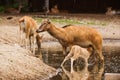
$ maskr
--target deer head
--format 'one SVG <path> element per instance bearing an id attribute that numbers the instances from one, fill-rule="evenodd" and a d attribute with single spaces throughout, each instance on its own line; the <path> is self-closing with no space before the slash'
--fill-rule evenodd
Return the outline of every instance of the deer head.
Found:
<path id="1" fill-rule="evenodd" d="M 47 31 L 50 27 L 50 25 L 51 23 L 49 19 L 44 19 L 41 24 L 39 28 L 36 32 L 39 33 L 40 32 Z"/>

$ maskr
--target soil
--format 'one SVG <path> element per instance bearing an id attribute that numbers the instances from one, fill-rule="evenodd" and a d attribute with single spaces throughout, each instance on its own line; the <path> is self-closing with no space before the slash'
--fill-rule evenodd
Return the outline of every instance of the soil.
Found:
<path id="1" fill-rule="evenodd" d="M 40 59 L 35 57 L 34 54 L 33 54 L 28 50 L 22 48 L 18 45 L 17 44 L 15 45 L 4 44 L 0 43 L 0 60 L 1 58 L 0 63 L 0 79 L 3 80 L 42 80 L 48 78 L 50 77 L 48 76 L 51 76 L 55 74 L 55 69 L 49 66 L 48 66 L 41 61 Z"/>

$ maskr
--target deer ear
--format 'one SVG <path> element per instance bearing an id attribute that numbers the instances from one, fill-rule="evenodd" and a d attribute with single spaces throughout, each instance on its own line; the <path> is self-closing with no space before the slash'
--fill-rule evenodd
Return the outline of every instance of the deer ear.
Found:
<path id="1" fill-rule="evenodd" d="M 23 18 L 19 20 L 19 24 L 21 22 L 24 22 L 24 19 Z"/>

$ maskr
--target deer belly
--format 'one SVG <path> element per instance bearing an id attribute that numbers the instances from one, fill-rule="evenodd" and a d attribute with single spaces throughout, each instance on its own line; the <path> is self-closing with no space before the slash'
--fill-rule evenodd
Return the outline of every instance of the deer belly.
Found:
<path id="1" fill-rule="evenodd" d="M 76 44 L 82 47 L 88 47 L 93 44 L 89 41 L 85 41 L 83 42 L 76 42 Z"/>

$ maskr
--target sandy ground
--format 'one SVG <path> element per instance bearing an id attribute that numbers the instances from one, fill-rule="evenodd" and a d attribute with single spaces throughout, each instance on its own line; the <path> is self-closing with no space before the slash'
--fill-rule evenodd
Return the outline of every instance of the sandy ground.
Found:
<path id="1" fill-rule="evenodd" d="M 48 66 L 42 62 L 39 58 L 34 57 L 32 53 L 28 50 L 22 48 L 18 45 L 14 45 L 2 44 L 0 42 L 0 60 L 1 58 L 0 63 L 0 79 L 3 80 L 42 80 L 53 75 L 54 73 L 55 75 L 55 69 L 51 68 L 53 67 Z"/>

